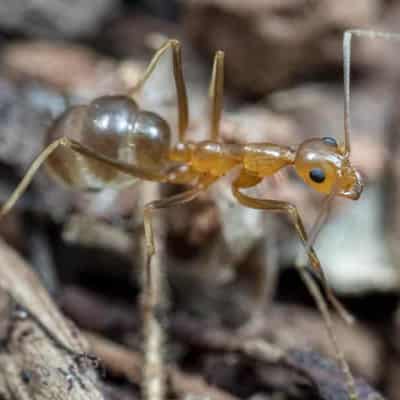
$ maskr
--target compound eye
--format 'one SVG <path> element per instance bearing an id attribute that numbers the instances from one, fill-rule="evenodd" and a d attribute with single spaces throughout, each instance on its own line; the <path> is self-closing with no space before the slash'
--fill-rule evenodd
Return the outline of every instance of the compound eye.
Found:
<path id="1" fill-rule="evenodd" d="M 336 139 L 332 137 L 323 137 L 322 139 L 323 143 L 331 146 L 337 147 L 338 145 Z"/>
<path id="2" fill-rule="evenodd" d="M 310 170 L 309 175 L 310 179 L 315 182 L 317 183 L 321 183 L 324 182 L 325 178 L 325 173 L 323 169 L 319 168 L 314 168 Z"/>

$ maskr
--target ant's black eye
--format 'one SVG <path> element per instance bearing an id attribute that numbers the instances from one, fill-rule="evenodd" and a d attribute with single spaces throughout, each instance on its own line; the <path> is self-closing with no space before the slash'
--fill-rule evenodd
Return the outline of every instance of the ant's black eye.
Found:
<path id="1" fill-rule="evenodd" d="M 323 137 L 322 139 L 323 143 L 329 145 L 337 147 L 337 142 L 335 138 L 331 137 Z"/>
<path id="2" fill-rule="evenodd" d="M 324 171 L 320 168 L 314 168 L 310 170 L 309 175 L 310 179 L 315 182 L 318 183 L 322 183 L 325 179 L 325 175 Z"/>

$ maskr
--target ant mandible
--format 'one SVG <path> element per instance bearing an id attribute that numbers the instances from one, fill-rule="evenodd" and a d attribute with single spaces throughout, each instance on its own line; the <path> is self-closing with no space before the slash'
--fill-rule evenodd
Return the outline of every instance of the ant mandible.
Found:
<path id="1" fill-rule="evenodd" d="M 209 91 L 210 103 L 210 117 L 209 140 L 194 143 L 186 139 L 189 118 L 188 103 L 181 59 L 181 44 L 176 40 L 169 40 L 157 51 L 139 82 L 125 94 L 99 97 L 87 105 L 74 106 L 65 111 L 50 127 L 47 138 L 47 146 L 35 160 L 13 193 L 0 210 L 0 217 L 4 216 L 13 206 L 26 189 L 41 165 L 45 163 L 51 175 L 71 188 L 82 190 L 89 189 L 100 189 L 108 185 L 117 185 L 128 180 L 134 183 L 137 179 L 176 184 L 192 184 L 191 189 L 164 199 L 151 202 L 144 207 L 144 222 L 149 274 L 151 258 L 155 251 L 152 223 L 152 214 L 154 210 L 164 209 L 190 202 L 235 167 L 239 167 L 239 172 L 231 186 L 233 195 L 240 204 L 250 208 L 283 213 L 288 216 L 306 249 L 310 263 L 332 304 L 346 320 L 350 319 L 332 293 L 327 283 L 319 260 L 313 248 L 314 236 L 309 239 L 296 205 L 287 202 L 251 197 L 241 191 L 255 186 L 265 178 L 270 177 L 284 167 L 292 166 L 307 185 L 329 197 L 340 196 L 356 201 L 360 196 L 363 188 L 361 175 L 350 163 L 350 69 L 351 41 L 352 35 L 400 40 L 400 35 L 362 30 L 348 30 L 343 35 L 344 86 L 344 142 L 340 144 L 332 137 L 315 138 L 304 141 L 296 148 L 268 143 L 226 144 L 220 140 L 220 122 L 222 110 L 224 71 L 224 52 L 216 51 Z M 167 51 L 172 49 L 172 62 L 178 109 L 178 143 L 171 147 L 169 124 L 155 113 L 141 109 L 133 99 L 133 95 L 141 88 Z"/>

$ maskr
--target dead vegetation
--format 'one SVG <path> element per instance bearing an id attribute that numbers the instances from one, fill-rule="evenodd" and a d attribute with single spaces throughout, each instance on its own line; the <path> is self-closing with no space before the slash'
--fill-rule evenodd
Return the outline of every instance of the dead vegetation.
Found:
<path id="1" fill-rule="evenodd" d="M 0 222 L 2 241 L 0 248 L 0 399 L 84 398 L 131 399 L 146 395 L 148 399 L 200 397 L 219 400 L 250 399 L 348 399 L 345 379 L 334 361 L 336 355 L 321 319 L 294 268 L 299 244 L 286 219 L 251 211 L 234 203 L 224 181 L 193 203 L 158 214 L 157 245 L 158 283 L 164 287 L 153 321 L 142 317 L 146 305 L 141 294 L 143 263 L 142 203 L 174 192 L 175 188 L 136 186 L 118 193 L 112 190 L 85 194 L 64 190 L 41 172 L 14 211 Z M 310 1 L 280 2 L 182 1 L 180 23 L 163 18 L 166 9 L 156 1 L 148 1 L 144 11 L 154 13 L 151 17 L 131 7 L 128 14 L 115 7 L 113 19 L 106 16 L 107 2 L 102 2 L 103 13 L 81 17 L 97 19 L 86 29 L 55 24 L 40 31 L 16 17 L 8 24 L 0 23 L 2 33 L 0 89 L 0 199 L 3 203 L 44 143 L 47 126 L 68 104 L 85 102 L 102 94 L 118 93 L 128 80 L 136 80 L 163 35 L 178 37 L 183 42 L 185 74 L 188 78 L 191 118 L 189 136 L 196 141 L 204 136 L 204 116 L 209 56 L 219 47 L 226 51 L 227 83 L 226 108 L 222 123 L 223 138 L 230 142 L 268 141 L 295 145 L 312 136 L 343 136 L 343 100 L 340 45 L 342 30 L 350 26 L 373 26 L 395 30 L 399 8 L 395 2 L 356 2 L 351 6 Z M 352 107 L 354 131 L 352 156 L 366 178 L 368 188 L 357 203 L 336 202 L 319 240 L 319 251 L 330 282 L 358 320 L 352 328 L 333 317 L 338 340 L 354 373 L 359 399 L 400 399 L 398 328 L 398 219 L 397 110 L 398 98 L 396 45 L 372 41 L 357 41 L 355 48 Z M 288 173 L 259 188 L 260 195 L 294 201 L 311 225 L 321 200 Z M 163 114 L 174 124 L 175 102 L 160 105 Z M 47 10 L 51 16 L 59 1 Z M 160 336 L 154 340 L 154 329 L 159 329 Z M 28 262 L 8 247 L 13 246 Z M 52 40 L 64 36 L 64 43 Z M 144 363 L 149 369 L 142 376 Z M 166 369 L 159 371 L 163 359 Z"/>

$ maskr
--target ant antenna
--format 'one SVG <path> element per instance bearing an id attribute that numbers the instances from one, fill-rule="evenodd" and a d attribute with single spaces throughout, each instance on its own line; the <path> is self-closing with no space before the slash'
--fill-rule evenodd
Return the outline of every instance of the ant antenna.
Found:
<path id="1" fill-rule="evenodd" d="M 351 51 L 351 40 L 352 32 L 346 31 L 343 37 L 343 54 L 344 86 L 344 94 L 345 98 L 344 105 L 344 142 L 345 151 L 348 155 L 351 149 L 350 146 L 350 131 L 351 127 L 350 114 L 350 73 Z"/>
<path id="2" fill-rule="evenodd" d="M 324 199 L 321 206 L 318 214 L 313 224 L 309 233 L 308 238 L 305 249 L 307 254 L 314 245 L 318 235 L 324 224 L 328 216 L 333 201 L 335 197 L 338 193 L 338 186 L 337 179 L 333 186 L 331 191 Z"/>
<path id="3" fill-rule="evenodd" d="M 352 35 L 360 37 L 367 37 L 371 39 L 380 38 L 387 40 L 400 41 L 400 34 L 376 31 L 372 30 L 355 29 L 353 30 L 348 30 L 344 32 L 343 41 L 343 59 L 344 81 L 344 94 L 345 98 L 344 107 L 344 146 L 345 154 L 350 154 L 350 133 L 351 129 L 350 110 L 350 77 L 351 55 L 351 43 Z"/>
<path id="4" fill-rule="evenodd" d="M 328 195 L 324 199 L 319 212 L 315 221 L 310 231 L 308 240 L 306 244 L 306 252 L 308 253 L 314 245 L 318 235 L 320 232 L 323 226 L 326 221 L 333 200 L 338 193 L 334 190 Z"/>

